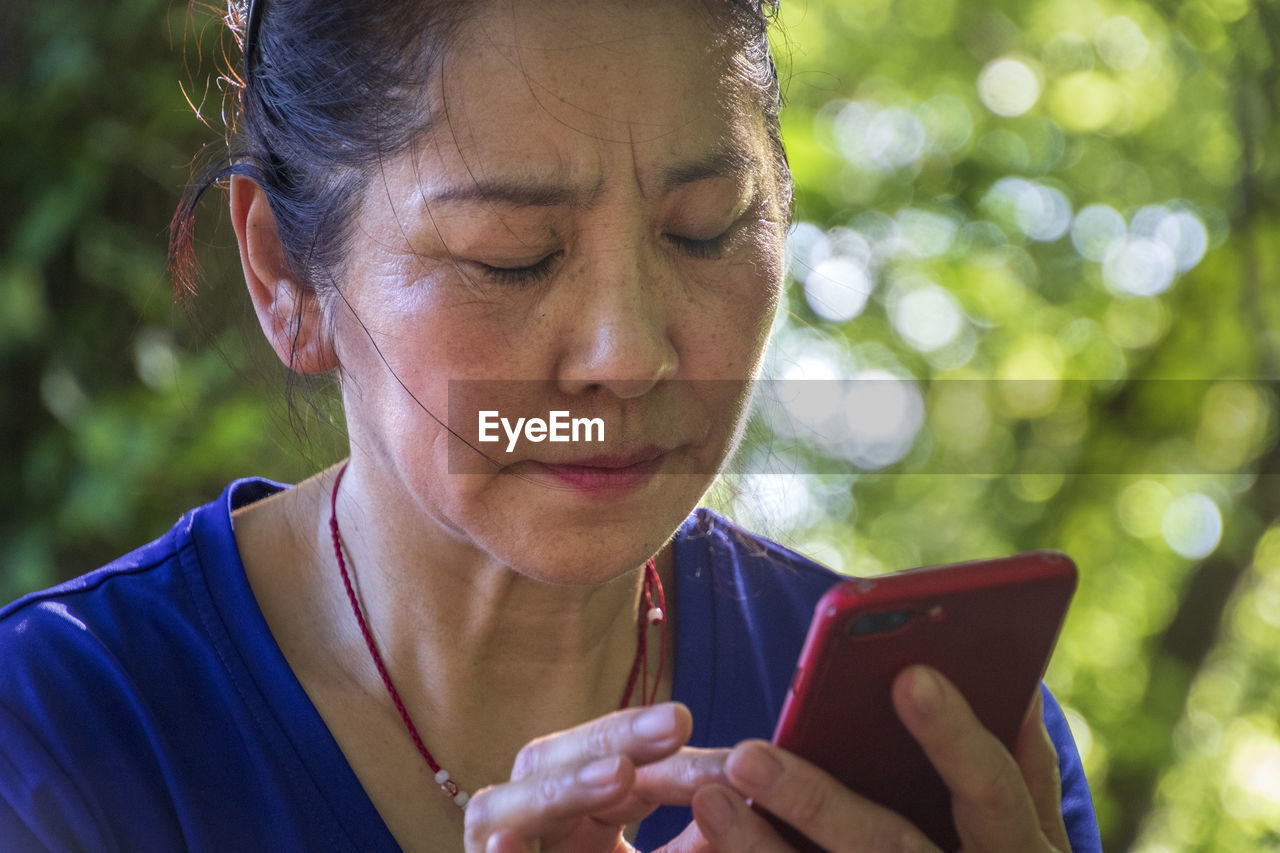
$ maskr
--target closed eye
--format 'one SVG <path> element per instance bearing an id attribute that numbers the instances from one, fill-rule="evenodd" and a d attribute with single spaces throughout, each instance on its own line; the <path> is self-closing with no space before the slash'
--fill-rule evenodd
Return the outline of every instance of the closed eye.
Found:
<path id="1" fill-rule="evenodd" d="M 551 274 L 555 263 L 562 252 L 554 252 L 531 264 L 513 267 L 499 266 L 477 261 L 473 263 L 489 281 L 498 284 L 517 286 L 530 285 L 547 279 Z"/>
<path id="2" fill-rule="evenodd" d="M 719 258 L 723 255 L 734 229 L 731 228 L 718 236 L 710 238 L 694 238 L 675 235 L 668 235 L 668 239 L 683 251 L 693 257 L 707 259 Z"/>

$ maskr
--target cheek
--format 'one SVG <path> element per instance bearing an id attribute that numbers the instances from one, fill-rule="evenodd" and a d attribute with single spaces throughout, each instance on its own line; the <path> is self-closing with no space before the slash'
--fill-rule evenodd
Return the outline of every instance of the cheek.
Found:
<path id="1" fill-rule="evenodd" d="M 337 332 L 345 371 L 357 385 L 374 388 L 404 384 L 417 396 L 428 395 L 434 400 L 445 399 L 449 381 L 482 377 L 502 367 L 512 356 L 510 327 L 490 301 L 458 282 L 456 275 L 442 268 L 424 273 L 417 259 L 388 265 L 361 279 L 346 300 L 337 298 L 338 317 Z"/>
<path id="2" fill-rule="evenodd" d="M 758 252 L 752 261 L 726 265 L 711 276 L 705 276 L 691 292 L 691 304 L 684 313 L 686 358 L 701 378 L 743 379 L 752 375 L 761 356 L 782 295 L 781 251 Z"/>

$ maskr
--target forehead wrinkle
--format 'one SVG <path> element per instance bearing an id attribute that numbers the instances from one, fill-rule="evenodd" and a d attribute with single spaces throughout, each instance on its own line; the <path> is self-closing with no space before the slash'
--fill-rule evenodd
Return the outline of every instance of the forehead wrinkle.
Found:
<path id="1" fill-rule="evenodd" d="M 523 44 L 519 38 L 518 23 L 513 12 L 510 19 L 516 30 L 512 33 L 510 44 L 494 38 L 482 16 L 477 24 L 485 37 L 485 43 L 494 50 L 511 69 L 518 72 L 526 91 L 545 116 L 567 129 L 581 133 L 589 133 L 602 141 L 623 142 L 622 138 L 611 138 L 597 129 L 591 130 L 584 126 L 580 126 L 559 115 L 549 107 L 546 99 L 552 100 L 587 119 L 614 125 L 622 124 L 622 120 L 576 103 L 536 77 L 525 60 L 526 53 L 557 53 L 577 51 L 609 44 L 614 40 L 584 42 L 552 48 L 531 48 Z M 634 41 L 634 37 L 619 37 L 616 41 Z"/>
<path id="2" fill-rule="evenodd" d="M 569 207 L 584 208 L 592 206 L 601 194 L 603 181 L 599 179 L 589 187 L 584 180 L 575 187 L 572 176 L 567 175 L 562 156 L 550 179 L 542 177 L 549 170 L 529 170 L 524 174 L 501 175 L 496 177 L 477 174 L 477 169 L 483 170 L 483 162 L 473 163 L 467 152 L 450 108 L 448 75 L 440 74 L 439 94 L 443 125 L 447 128 L 453 151 L 466 173 L 469 184 L 444 185 L 436 189 L 419 182 L 419 203 L 428 208 L 435 203 L 456 203 L 495 207 Z M 443 134 L 434 129 L 430 134 L 438 158 L 443 165 L 450 159 L 444 152 L 448 145 L 440 138 Z M 481 148 L 463 109 L 462 131 L 474 148 Z M 514 60 L 503 51 L 497 50 L 501 59 L 520 71 L 528 87 L 529 77 L 520 61 Z M 488 44 L 496 50 L 498 46 L 481 19 L 479 23 Z M 530 86 L 529 95 L 541 106 L 536 94 Z"/>

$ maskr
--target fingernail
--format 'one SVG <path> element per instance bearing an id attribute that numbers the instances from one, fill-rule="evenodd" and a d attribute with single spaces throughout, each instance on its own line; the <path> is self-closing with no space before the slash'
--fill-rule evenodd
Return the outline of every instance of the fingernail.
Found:
<path id="1" fill-rule="evenodd" d="M 753 790 L 761 790 L 769 788 L 782 774 L 784 769 L 780 761 L 763 746 L 758 744 L 750 744 L 736 751 L 731 755 L 728 769 L 731 776 L 737 779 Z"/>
<path id="2" fill-rule="evenodd" d="M 500 831 L 490 836 L 486 844 L 485 849 L 486 853 L 500 853 L 504 850 L 521 849 L 525 849 L 517 837 L 508 831 Z"/>
<path id="3" fill-rule="evenodd" d="M 734 808 L 727 795 L 723 790 L 712 787 L 705 789 L 705 793 L 698 797 L 698 822 L 711 836 L 721 836 L 728 832 L 733 822 Z"/>
<path id="4" fill-rule="evenodd" d="M 577 781 L 582 784 L 593 786 L 602 786 L 616 781 L 617 776 L 620 765 L 620 759 L 617 755 L 598 759 L 580 768 L 577 774 Z"/>
<path id="5" fill-rule="evenodd" d="M 674 707 L 668 704 L 654 707 L 649 709 L 634 720 L 633 725 L 633 732 L 643 738 L 656 738 L 673 735 L 676 721 Z"/>
<path id="6" fill-rule="evenodd" d="M 912 703 L 917 711 L 923 714 L 932 715 L 940 709 L 943 699 L 941 687 L 936 676 L 929 670 L 919 666 L 911 674 L 910 696 Z"/>

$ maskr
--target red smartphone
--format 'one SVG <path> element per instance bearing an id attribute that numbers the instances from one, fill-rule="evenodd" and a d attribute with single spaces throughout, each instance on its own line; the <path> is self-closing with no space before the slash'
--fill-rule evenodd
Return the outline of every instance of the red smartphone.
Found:
<path id="1" fill-rule="evenodd" d="M 895 677 L 910 664 L 926 664 L 940 671 L 963 693 L 980 721 L 1011 750 L 1048 663 L 1076 585 L 1076 568 L 1068 556 L 1043 550 L 1005 558 L 917 569 L 836 584 L 818 603 L 772 742 L 806 758 L 842 781 L 849 789 L 906 817 L 945 852 L 960 847 L 951 812 L 949 791 L 893 710 L 890 690 Z M 793 829 L 774 821 L 799 850 L 819 850 Z"/>

